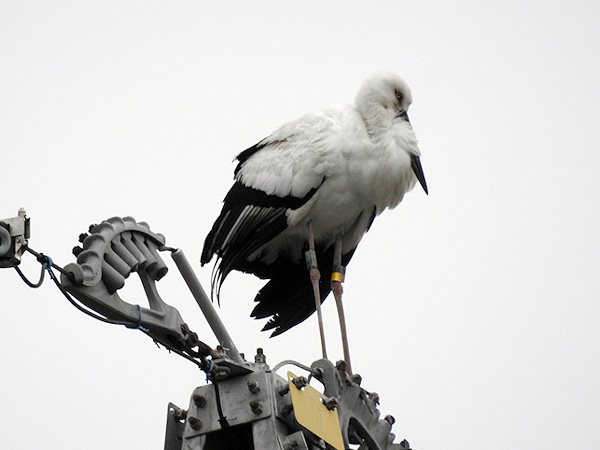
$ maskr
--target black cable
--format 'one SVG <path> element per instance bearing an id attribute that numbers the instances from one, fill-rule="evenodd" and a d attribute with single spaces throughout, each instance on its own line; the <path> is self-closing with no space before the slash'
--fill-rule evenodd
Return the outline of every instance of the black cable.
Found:
<path id="1" fill-rule="evenodd" d="M 23 248 L 30 253 L 35 256 L 40 263 L 44 264 L 44 262 L 50 267 L 56 268 L 60 273 L 66 276 L 71 279 L 73 279 L 73 274 L 65 270 L 61 267 L 55 264 L 50 257 L 47 256 L 42 253 L 39 253 L 27 246 Z"/>
<path id="2" fill-rule="evenodd" d="M 52 278 L 58 288 L 72 305 L 85 314 L 91 317 L 106 323 L 125 326 L 128 328 L 139 329 L 151 338 L 152 338 L 155 343 L 159 343 L 164 346 L 167 350 L 171 351 L 183 357 L 201 368 L 202 368 L 202 362 L 195 359 L 179 349 L 163 342 L 159 342 L 149 334 L 148 330 L 137 327 L 137 324 L 134 324 L 106 318 L 91 312 L 79 305 L 64 288 L 54 275 Z"/>
<path id="3" fill-rule="evenodd" d="M 78 303 L 62 285 L 52 270 L 53 268 L 73 280 L 73 274 L 54 264 L 51 258 L 28 247 L 24 247 L 29 253 L 33 254 L 42 265 L 40 277 L 38 283 L 33 283 L 15 266 L 16 271 L 27 285 L 33 288 L 37 288 L 41 286 L 44 280 L 45 271 L 48 271 L 50 277 L 56 286 L 67 300 L 77 309 L 81 312 L 93 318 L 105 323 L 125 326 L 129 328 L 139 329 L 153 339 L 155 343 L 163 345 L 167 350 L 172 351 L 195 364 L 201 369 L 207 372 L 207 378 L 212 381 L 215 391 L 215 397 L 219 422 L 223 431 L 222 437 L 227 439 L 237 448 L 241 450 L 249 450 L 245 443 L 241 442 L 232 429 L 223 412 L 221 401 L 220 392 L 218 384 L 212 373 L 212 361 L 209 369 L 207 369 L 208 361 L 205 356 L 199 361 L 181 350 L 169 344 L 162 342 L 158 342 L 154 337 L 150 335 L 149 330 L 142 328 L 137 324 L 124 322 L 107 318 L 90 311 Z M 174 251 L 177 250 L 169 247 L 163 247 L 159 250 L 168 251 Z"/>
<path id="4" fill-rule="evenodd" d="M 39 281 L 36 283 L 32 283 L 23 273 L 19 268 L 18 265 L 14 267 L 17 272 L 21 278 L 29 287 L 34 288 L 39 288 L 42 284 L 44 280 L 45 271 L 47 267 L 45 264 L 43 264 L 41 270 Z"/>
<path id="5" fill-rule="evenodd" d="M 245 444 L 241 442 L 233 431 L 223 412 L 221 403 L 219 387 L 213 375 L 209 378 L 212 382 L 215 390 L 215 396 L 217 411 L 219 418 L 219 424 L 221 425 L 223 432 L 222 436 L 228 438 L 231 442 L 236 447 L 241 450 L 249 450 Z"/>
<path id="6" fill-rule="evenodd" d="M 62 286 L 53 272 L 51 268 L 55 268 L 60 272 L 72 279 L 73 278 L 73 274 L 64 270 L 63 268 L 53 263 L 52 259 L 42 253 L 39 253 L 27 246 L 23 248 L 36 257 L 37 261 L 42 264 L 40 279 L 37 283 L 33 283 L 29 280 L 16 265 L 15 269 L 24 282 L 29 286 L 33 288 L 37 288 L 40 287 L 44 280 L 45 271 L 48 271 L 50 277 L 54 282 L 58 288 L 71 304 L 83 313 L 96 319 L 106 323 L 123 325 L 127 326 L 128 324 L 106 318 L 91 312 L 79 305 Z"/>
<path id="7" fill-rule="evenodd" d="M 232 434 L 231 428 L 223 412 L 221 403 L 220 394 L 219 388 L 215 378 L 211 377 L 212 382 L 215 390 L 215 395 L 217 410 L 219 418 L 219 422 L 222 428 Z"/>
<path id="8" fill-rule="evenodd" d="M 136 324 L 131 323 L 126 323 L 121 321 L 109 319 L 96 314 L 86 309 L 76 302 L 60 283 L 49 267 L 48 269 L 49 273 L 51 274 L 51 278 L 54 282 L 57 287 L 72 305 L 80 311 L 89 316 L 103 322 L 111 324 L 128 326 L 129 327 L 135 328 Z"/>
<path id="9" fill-rule="evenodd" d="M 42 264 L 40 279 L 37 283 L 32 283 L 22 272 L 19 268 L 15 266 L 16 271 L 27 285 L 33 288 L 37 288 L 41 286 L 44 280 L 45 271 L 48 271 L 50 277 L 63 295 L 73 306 L 81 312 L 93 318 L 105 323 L 124 326 L 133 329 L 139 329 L 152 338 L 155 343 L 163 345 L 166 349 L 175 353 L 185 358 L 198 366 L 202 369 L 204 360 L 200 361 L 197 360 L 183 351 L 164 342 L 159 342 L 150 334 L 148 330 L 141 327 L 137 324 L 110 319 L 94 313 L 85 308 L 77 301 L 72 296 L 62 285 L 51 269 L 53 268 L 73 280 L 73 274 L 65 270 L 53 262 L 51 258 L 28 247 L 23 248 L 35 256 L 38 261 Z M 175 250 L 170 248 L 164 248 L 170 250 Z"/>
<path id="10" fill-rule="evenodd" d="M 199 361 L 197 360 L 193 357 L 187 354 L 183 351 L 163 342 L 158 341 L 152 337 L 149 333 L 145 332 L 147 335 L 153 339 L 155 343 L 162 345 L 169 351 L 171 351 L 183 357 L 191 362 L 195 364 L 201 369 L 203 370 L 203 361 Z"/>
<path id="11" fill-rule="evenodd" d="M 73 279 L 73 274 L 65 270 L 53 262 L 51 258 L 41 253 L 39 253 L 27 246 L 23 248 L 36 257 L 36 258 L 42 265 L 42 273 L 39 282 L 36 284 L 31 283 L 22 273 L 18 267 L 15 268 L 23 280 L 31 287 L 37 288 L 42 284 L 44 277 L 44 271 L 47 270 L 50 276 L 50 277 L 61 292 L 70 303 L 81 312 L 100 321 L 111 324 L 122 325 L 129 327 L 136 328 L 136 324 L 131 324 L 124 322 L 103 317 L 88 310 L 83 307 L 73 299 L 69 293 L 65 290 L 52 271 L 53 268 L 57 269 L 60 273 L 64 274 L 70 278 Z"/>

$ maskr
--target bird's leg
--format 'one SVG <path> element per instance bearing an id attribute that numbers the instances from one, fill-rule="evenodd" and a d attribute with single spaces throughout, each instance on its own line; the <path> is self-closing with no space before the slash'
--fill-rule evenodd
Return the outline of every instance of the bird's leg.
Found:
<path id="1" fill-rule="evenodd" d="M 342 252 L 342 240 L 341 235 L 338 235 L 335 242 L 333 267 L 331 279 L 331 286 L 336 302 L 340 324 L 342 339 L 344 358 L 346 365 L 346 370 L 349 375 L 352 375 L 352 371 L 350 357 L 345 318 L 342 300 L 343 288 L 341 283 L 344 281 L 345 273 L 345 267 L 341 264 Z"/>
<path id="2" fill-rule="evenodd" d="M 315 243 L 312 219 L 308 221 L 308 231 L 309 249 L 305 254 L 307 266 L 312 284 L 318 320 L 322 349 L 322 354 L 324 359 L 327 359 L 327 355 L 321 307 L 321 300 L 319 284 L 320 280 L 320 274 L 317 262 L 315 248 Z"/>

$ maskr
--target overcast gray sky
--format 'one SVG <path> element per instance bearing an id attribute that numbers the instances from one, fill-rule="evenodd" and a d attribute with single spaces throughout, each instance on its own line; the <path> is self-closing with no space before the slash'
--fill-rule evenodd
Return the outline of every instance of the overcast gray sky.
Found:
<path id="1" fill-rule="evenodd" d="M 233 178 L 232 158 L 285 122 L 333 103 L 351 103 L 363 79 L 378 69 L 392 69 L 408 81 L 415 98 L 409 115 L 419 138 L 430 196 L 415 188 L 398 208 L 377 218 L 348 267 L 345 295 L 354 370 L 363 375 L 363 387 L 381 394 L 381 413 L 395 415 L 394 433 L 417 449 L 592 449 L 600 443 L 600 207 L 600 93 L 600 3 L 589 1 L 442 1 L 296 2 L 110 1 L 96 2 L 4 1 L 0 3 L 0 165 L 1 175 L 0 218 L 13 217 L 23 205 L 32 219 L 31 246 L 64 266 L 75 259 L 69 252 L 88 225 L 113 216 L 133 216 L 166 236 L 168 245 L 183 248 L 207 289 L 212 268 L 198 265 L 202 245 Z M 0 434 L 3 448 L 162 449 L 168 401 L 185 407 L 194 388 L 205 383 L 203 374 L 188 362 L 155 346 L 143 333 L 94 321 L 73 309 L 50 282 L 36 291 L 25 286 L 12 269 L 0 270 L 1 342 Z M 271 365 L 290 358 L 309 364 L 321 356 L 314 317 L 275 340 L 260 332 L 263 323 L 248 318 L 260 281 L 248 275 L 232 274 L 223 287 L 221 314 L 241 351 L 251 356 L 262 346 Z M 164 299 L 180 309 L 185 320 L 211 345 L 216 343 L 174 268 L 159 286 Z M 341 356 L 334 302 L 330 299 L 323 304 L 331 360 Z M 140 304 L 137 288 L 135 279 L 125 289 L 122 297 Z M 36 279 L 38 264 L 27 256 L 22 269 Z"/>

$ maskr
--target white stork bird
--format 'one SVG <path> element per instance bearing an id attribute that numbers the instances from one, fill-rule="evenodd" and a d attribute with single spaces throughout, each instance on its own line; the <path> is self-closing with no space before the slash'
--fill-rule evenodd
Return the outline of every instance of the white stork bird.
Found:
<path id="1" fill-rule="evenodd" d="M 412 101 L 410 89 L 403 79 L 392 73 L 378 73 L 367 79 L 358 92 L 354 105 L 331 107 L 320 113 L 310 114 L 282 126 L 266 138 L 238 155 L 233 186 L 225 198 L 222 210 L 206 238 L 201 258 L 202 265 L 207 264 L 215 253 L 218 258 L 213 271 L 212 291 L 218 298 L 222 283 L 233 269 L 271 280 L 260 290 L 255 299 L 257 304 L 251 315 L 256 318 L 270 318 L 263 330 L 274 329 L 272 336 L 280 334 L 306 319 L 315 311 L 316 305 L 304 258 L 308 243 L 308 225 L 312 222 L 319 271 L 324 275 L 319 283 L 321 303 L 329 293 L 336 237 L 342 237 L 342 265 L 347 265 L 361 239 L 377 215 L 398 205 L 405 195 L 418 181 L 427 193 L 417 140 L 406 113 Z"/>

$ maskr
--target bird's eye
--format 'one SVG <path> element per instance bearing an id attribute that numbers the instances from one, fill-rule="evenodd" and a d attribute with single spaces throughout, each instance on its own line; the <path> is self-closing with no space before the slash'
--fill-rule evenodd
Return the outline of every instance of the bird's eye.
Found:
<path id="1" fill-rule="evenodd" d="M 399 91 L 396 90 L 395 93 L 395 95 L 397 99 L 401 104 L 403 99 L 403 94 Z"/>

